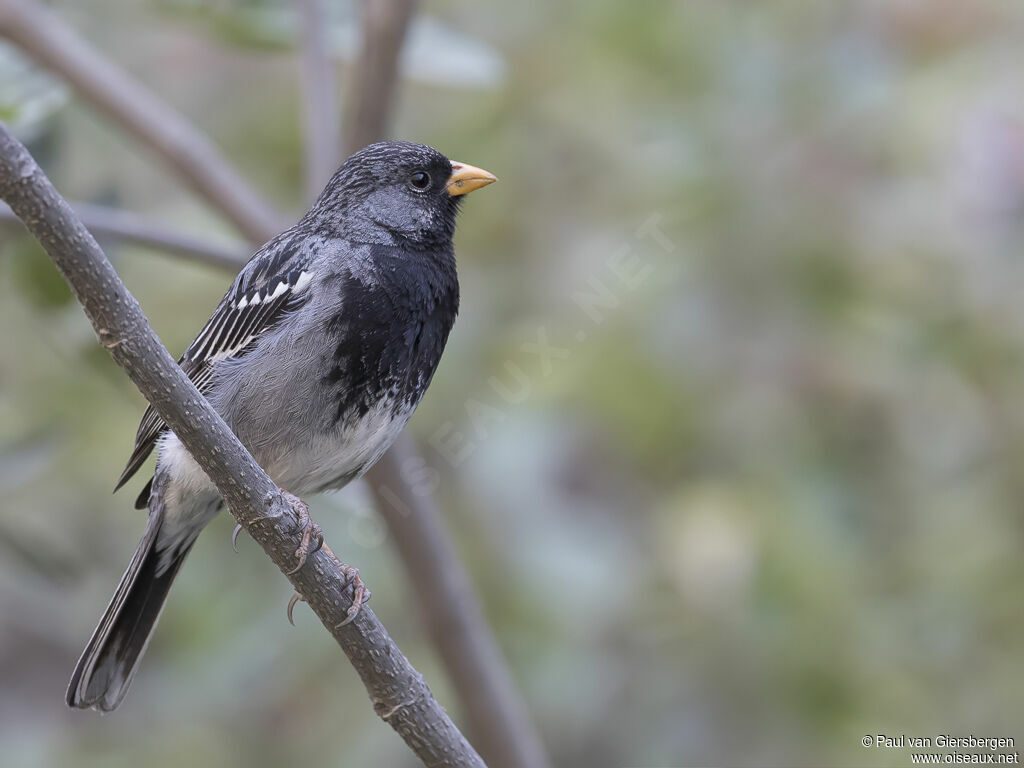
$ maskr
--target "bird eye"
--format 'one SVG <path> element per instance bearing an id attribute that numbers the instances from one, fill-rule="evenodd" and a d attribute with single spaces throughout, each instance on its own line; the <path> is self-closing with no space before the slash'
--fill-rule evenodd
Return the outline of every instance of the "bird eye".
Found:
<path id="1" fill-rule="evenodd" d="M 410 183 L 416 190 L 424 190 L 430 183 L 430 176 L 425 172 L 419 171 L 412 174 L 410 178 Z"/>

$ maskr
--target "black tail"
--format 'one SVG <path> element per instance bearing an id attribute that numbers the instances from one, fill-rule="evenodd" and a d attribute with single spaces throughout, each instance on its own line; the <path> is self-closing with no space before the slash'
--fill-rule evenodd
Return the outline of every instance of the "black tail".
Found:
<path id="1" fill-rule="evenodd" d="M 118 706 L 126 693 L 161 613 L 170 588 L 191 546 L 183 547 L 170 563 L 163 562 L 155 545 L 164 519 L 163 504 L 154 505 L 146 529 L 135 553 L 113 597 L 76 666 L 66 696 L 68 706 L 79 708 L 95 708 L 110 712 Z"/>

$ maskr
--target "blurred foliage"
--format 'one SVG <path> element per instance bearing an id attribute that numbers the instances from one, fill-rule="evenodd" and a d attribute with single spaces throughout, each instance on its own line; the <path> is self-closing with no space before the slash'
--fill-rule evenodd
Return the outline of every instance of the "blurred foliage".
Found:
<path id="1" fill-rule="evenodd" d="M 504 63 L 499 53 L 481 40 L 463 35 L 455 28 L 430 15 L 427 8 L 413 17 L 399 64 L 402 75 L 415 81 L 439 84 L 448 88 L 468 87 L 473 88 L 498 86 L 505 75 Z M 284 0 L 163 0 L 158 7 L 175 17 L 192 22 L 221 42 L 243 48 L 288 50 L 300 45 L 301 27 L 299 11 L 295 3 Z M 327 28 L 326 41 L 327 49 L 333 58 L 348 62 L 354 59 L 360 47 L 359 15 L 357 5 L 353 0 L 335 0 L 323 5 Z"/>
<path id="2" fill-rule="evenodd" d="M 9 43 L 0 42 L 0 118 L 24 139 L 36 138 L 54 113 L 64 106 L 67 100 L 66 88 L 38 69 Z"/>
<path id="3" fill-rule="evenodd" d="M 1024 558 L 1024 260 L 1024 7 L 1010 2 L 638 3 L 604 0 L 495 5 L 443 0 L 427 8 L 442 25 L 502 56 L 504 79 L 472 92 L 440 79 L 404 83 L 395 132 L 496 172 L 502 181 L 467 202 L 458 236 L 463 312 L 430 392 L 411 425 L 436 476 L 441 504 L 557 766 L 908 765 L 907 750 L 863 749 L 863 734 L 1014 736 L 1024 744 Z M 289 588 L 251 543 L 229 553 L 230 520 L 219 519 L 196 547 L 124 708 L 105 719 L 64 711 L 62 687 L 143 526 L 127 495 L 109 498 L 143 406 L 36 251 L 11 227 L 0 264 L 0 603 L 0 744 L 8 765 L 281 765 L 329 758 L 338 765 L 412 765 L 403 745 L 373 714 L 358 680 L 310 614 L 297 609 L 298 629 L 284 624 Z M 57 6 L 86 35 L 202 126 L 268 197 L 296 214 L 302 209 L 298 65 L 289 47 L 254 48 L 161 2 L 78 1 Z M 226 226 L 179 187 L 172 175 L 91 112 L 73 103 L 51 115 L 36 149 L 59 188 L 75 200 L 116 201 L 192 232 L 222 234 Z M 333 548 L 362 569 L 377 611 L 447 707 L 459 709 L 420 628 L 394 555 L 361 487 L 312 501 Z M 110 253 L 173 353 L 184 348 L 224 289 L 229 277 L 125 247 Z M 221 16 L 260 4 L 208 3 Z"/>

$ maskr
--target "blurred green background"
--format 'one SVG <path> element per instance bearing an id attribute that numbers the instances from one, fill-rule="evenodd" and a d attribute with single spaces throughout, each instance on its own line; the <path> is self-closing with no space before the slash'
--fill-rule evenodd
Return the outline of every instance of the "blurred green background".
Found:
<path id="1" fill-rule="evenodd" d="M 556 766 L 908 766 L 910 750 L 864 749 L 863 734 L 1012 736 L 1024 744 L 1024 4 L 1009 2 L 576 2 L 513 4 L 445 0 L 424 5 L 408 48 L 393 135 L 429 143 L 502 179 L 466 204 L 457 237 L 464 305 L 432 388 L 410 425 L 437 480 L 440 503 Z M 9 766 L 415 765 L 414 757 L 373 711 L 356 675 L 308 610 L 297 608 L 295 630 L 284 619 L 289 586 L 248 539 L 230 551 L 231 520 L 223 514 L 195 547 L 124 707 L 104 719 L 64 708 L 65 682 L 144 526 L 130 494 L 110 496 L 145 404 L 104 351 L 48 261 L 17 225 L 3 227 L 0 256 L 0 750 Z M 265 0 L 65 0 L 54 5 L 71 25 L 206 130 L 261 192 L 293 216 L 303 210 L 301 91 L 291 3 Z M 234 233 L 145 151 L 6 48 L 0 58 L 0 107 L 67 198 L 127 208 L 220 243 Z M 396 556 L 362 486 L 310 501 L 333 549 L 360 568 L 380 617 L 458 721 L 458 704 L 417 620 Z M 113 243 L 107 251 L 173 354 L 186 346 L 230 281 L 230 275 Z M 349 73 L 354 8 L 342 2 L 332 26 L 341 83 Z M 531 351 L 540 338 L 557 349 L 550 358 Z"/>

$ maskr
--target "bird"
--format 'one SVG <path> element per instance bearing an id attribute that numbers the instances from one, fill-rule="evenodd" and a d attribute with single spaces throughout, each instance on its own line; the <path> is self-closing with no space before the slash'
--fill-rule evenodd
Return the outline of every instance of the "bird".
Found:
<path id="1" fill-rule="evenodd" d="M 179 365 L 277 485 L 291 497 L 340 489 L 366 472 L 381 457 L 406 424 L 430 384 L 458 312 L 459 290 L 453 241 L 457 214 L 465 194 L 498 180 L 493 174 L 471 165 L 452 161 L 433 147 L 412 142 L 388 141 L 369 145 L 348 157 L 301 220 L 263 245 L 243 267 L 203 328 L 179 359 Z M 133 451 L 114 491 L 136 474 L 155 447 L 158 455 L 154 473 L 134 505 L 148 511 L 147 524 L 136 551 L 75 668 L 65 697 L 69 707 L 110 712 L 122 703 L 155 628 L 173 582 L 199 534 L 224 506 L 216 488 L 151 405 L 140 420 Z M 297 568 L 302 567 L 312 539 L 322 542 L 318 527 L 306 515 Z"/>

